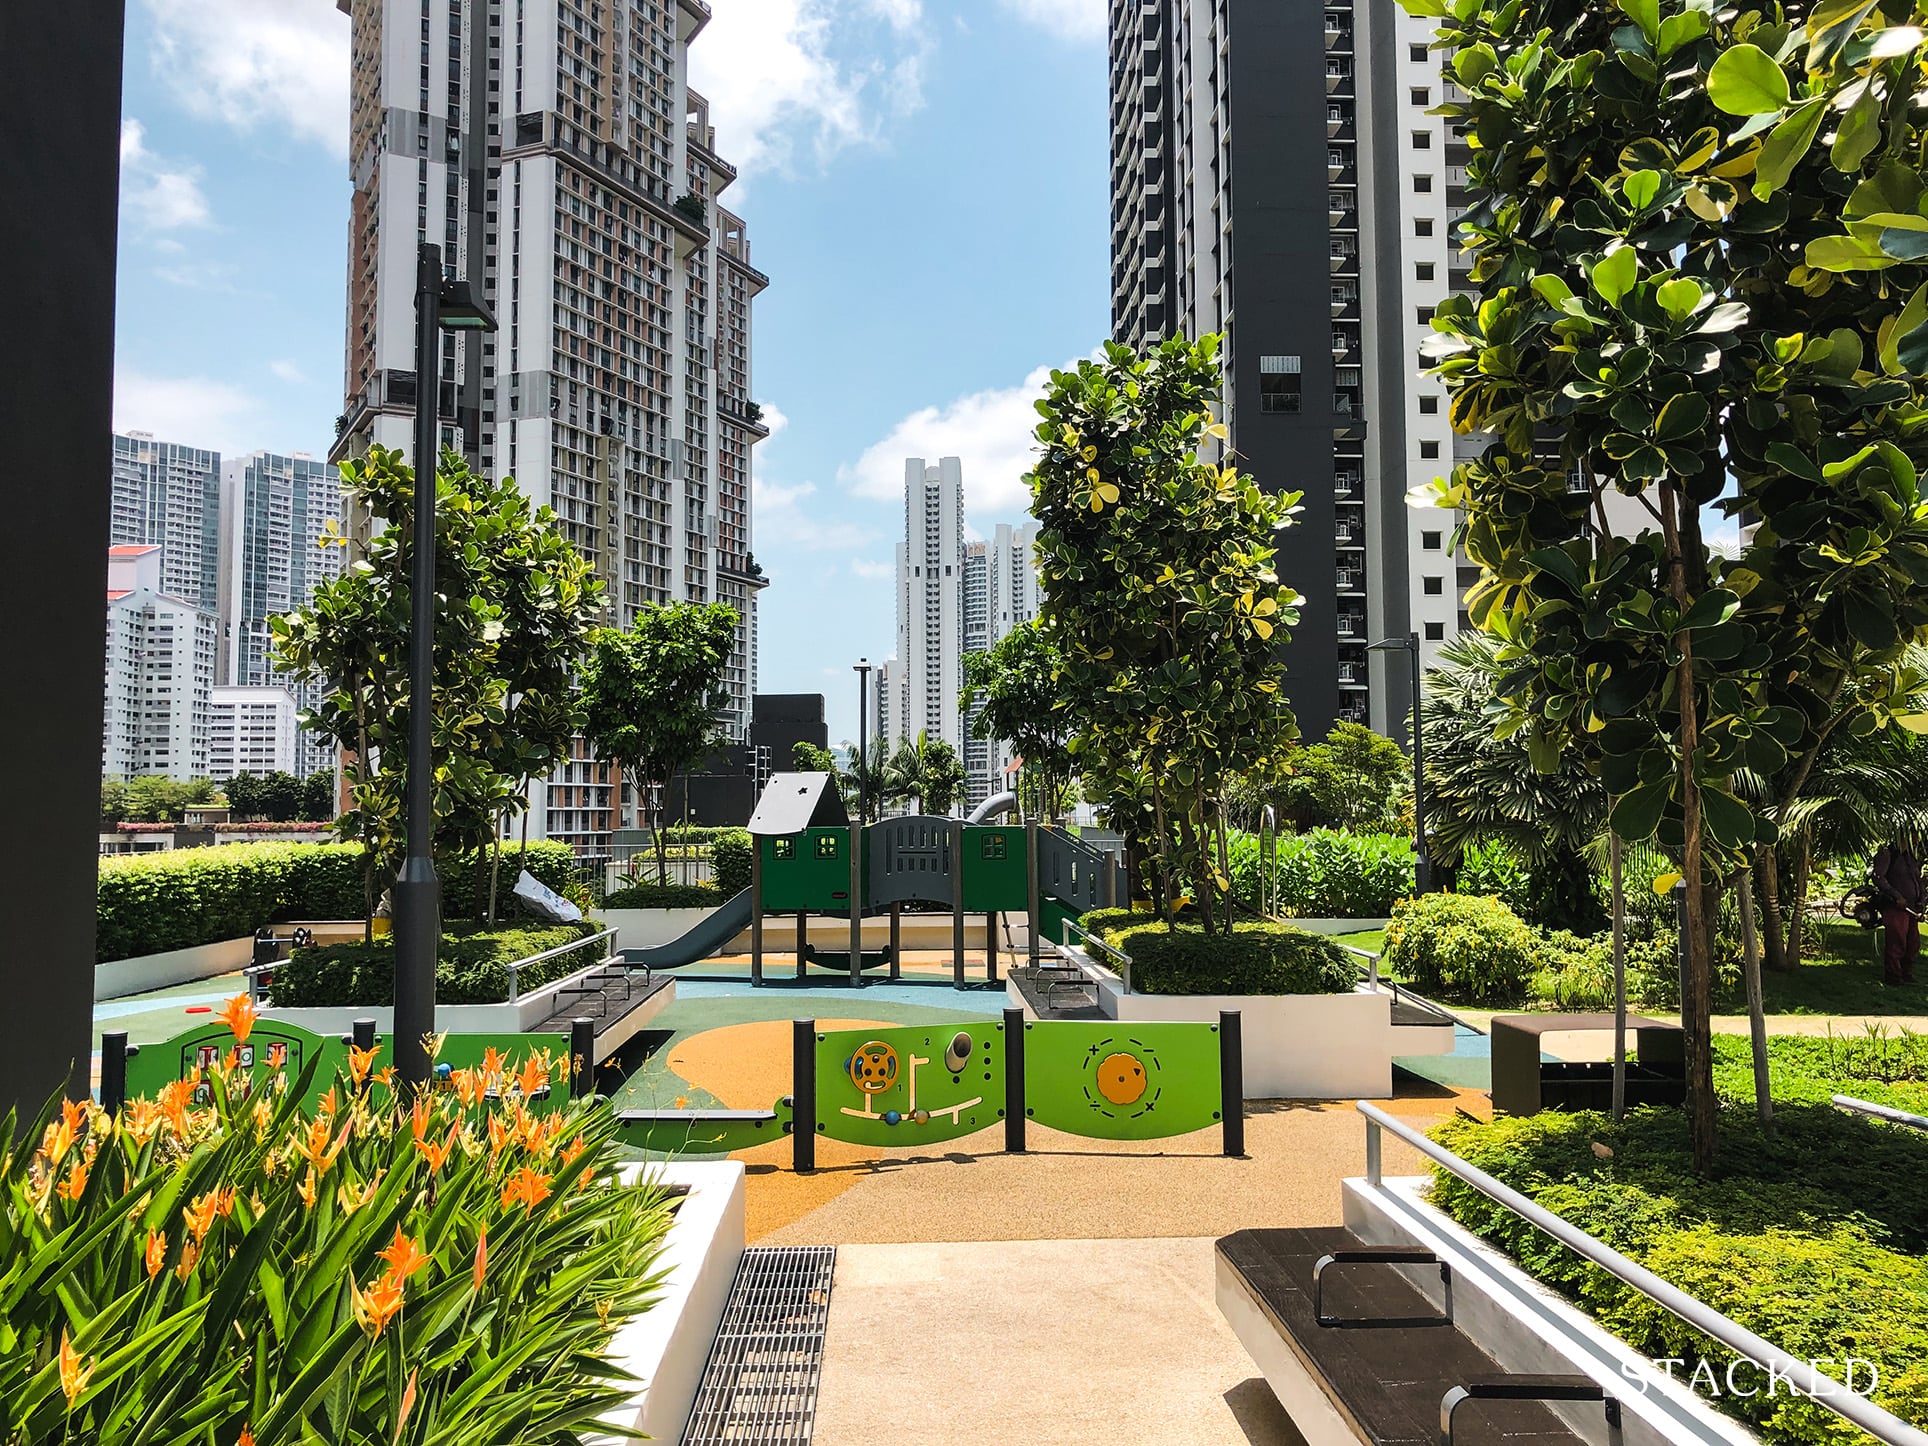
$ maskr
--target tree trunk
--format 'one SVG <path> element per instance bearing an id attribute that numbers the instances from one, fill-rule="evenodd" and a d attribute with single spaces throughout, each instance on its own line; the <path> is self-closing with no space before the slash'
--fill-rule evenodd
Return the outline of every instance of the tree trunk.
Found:
<path id="1" fill-rule="evenodd" d="M 1674 638 L 1681 657 L 1675 674 L 1680 724 L 1679 784 L 1682 802 L 1687 915 L 1686 968 L 1681 1004 L 1690 1133 L 1695 1167 L 1702 1175 L 1712 1167 L 1716 1143 L 1716 1101 L 1713 1087 L 1711 1049 L 1711 979 L 1703 865 L 1703 827 L 1699 789 L 1695 774 L 1698 726 L 1691 635 L 1683 631 Z M 1670 483 L 1661 488 L 1671 594 L 1683 615 L 1690 607 L 1678 517 L 1679 489 Z"/>
<path id="2" fill-rule="evenodd" d="M 1758 1117 L 1764 1132 L 1773 1133 L 1773 1110 L 1771 1097 L 1759 948 L 1753 905 L 1751 868 L 1742 868 L 1738 884 L 1743 946 L 1743 966 L 1750 1020 L 1750 1038 Z"/>
<path id="3" fill-rule="evenodd" d="M 1812 844 L 1810 835 L 1804 832 L 1799 837 L 1790 897 L 1786 902 L 1788 925 L 1786 953 L 1786 967 L 1793 970 L 1801 965 L 1805 945 L 1806 927 L 1805 899 L 1810 877 L 1812 861 Z"/>
<path id="4" fill-rule="evenodd" d="M 1155 781 L 1152 788 L 1155 827 L 1157 831 L 1156 850 L 1160 914 L 1169 927 L 1175 924 L 1174 900 L 1172 895 L 1169 857 L 1170 853 L 1170 834 L 1165 815 L 1162 791 Z"/>
<path id="5" fill-rule="evenodd" d="M 1759 849 L 1756 859 L 1761 907 L 1765 967 L 1778 973 L 1790 967 L 1787 949 L 1788 932 L 1780 897 L 1779 843 Z"/>
<path id="6" fill-rule="evenodd" d="M 1623 844 L 1618 835 L 1609 833 L 1609 865 L 1612 917 L 1612 963 L 1614 986 L 1615 1025 L 1611 1085 L 1611 1106 L 1613 1118 L 1618 1122 L 1625 1114 L 1627 1003 L 1625 969 L 1625 904 L 1623 870 Z"/>

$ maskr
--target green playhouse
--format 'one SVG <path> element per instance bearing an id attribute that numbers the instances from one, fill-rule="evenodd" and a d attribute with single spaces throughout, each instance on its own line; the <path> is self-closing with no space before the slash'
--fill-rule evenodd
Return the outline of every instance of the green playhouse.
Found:
<path id="1" fill-rule="evenodd" d="M 849 959 L 834 966 L 859 987 L 867 970 L 886 970 L 892 980 L 901 978 L 901 917 L 906 904 L 948 909 L 952 918 L 953 984 L 965 988 L 965 925 L 967 914 L 1025 913 L 1033 952 L 1040 938 L 1059 929 L 1062 920 L 1114 903 L 1120 891 L 1114 860 L 1066 831 L 1033 824 L 974 823 L 939 816 L 902 816 L 867 825 L 851 823 L 829 773 L 781 773 L 771 777 L 748 824 L 754 845 L 750 908 L 752 982 L 763 983 L 765 934 L 771 917 L 789 915 L 795 918 L 797 976 L 827 959 L 806 941 L 811 916 L 847 917 L 850 927 Z M 862 921 L 887 915 L 891 926 L 888 948 L 866 954 L 862 947 Z M 986 984 L 998 982 L 994 925 L 987 928 Z"/>

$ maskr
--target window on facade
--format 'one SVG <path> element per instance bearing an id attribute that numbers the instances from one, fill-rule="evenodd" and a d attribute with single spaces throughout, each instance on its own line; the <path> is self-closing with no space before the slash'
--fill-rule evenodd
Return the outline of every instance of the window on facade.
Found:
<path id="1" fill-rule="evenodd" d="M 1417 131 L 1412 134 L 1412 144 L 1415 149 L 1424 150 L 1431 150 L 1432 140 L 1432 131 Z"/>
<path id="2" fill-rule="evenodd" d="M 1434 233 L 1434 220 L 1430 218 L 1415 218 L 1415 235 L 1421 237 L 1431 237 Z"/>
<path id="3" fill-rule="evenodd" d="M 1428 576 L 1423 579 L 1423 591 L 1425 595 L 1443 595 L 1443 578 L 1438 576 Z"/>
<path id="4" fill-rule="evenodd" d="M 1428 56 L 1428 46 L 1423 43 L 1409 44 L 1409 59 L 1416 63 L 1425 62 Z"/>
<path id="5" fill-rule="evenodd" d="M 1419 326 L 1430 326 L 1434 313 L 1435 308 L 1431 306 L 1416 307 L 1416 321 Z"/>
<path id="6" fill-rule="evenodd" d="M 1415 266 L 1415 275 L 1417 280 L 1428 281 L 1435 279 L 1435 262 L 1418 262 Z"/>
<path id="7" fill-rule="evenodd" d="M 815 851 L 817 859 L 836 859 L 839 855 L 839 837 L 834 834 L 819 834 L 815 840 Z"/>
<path id="8" fill-rule="evenodd" d="M 1302 410 L 1301 376 L 1302 365 L 1300 356 L 1270 355 L 1260 357 L 1260 409 L 1262 413 L 1297 414 Z"/>
<path id="9" fill-rule="evenodd" d="M 1442 641 L 1444 637 L 1444 626 L 1443 622 L 1429 621 L 1424 624 L 1424 639 L 1430 641 Z"/>
<path id="10" fill-rule="evenodd" d="M 773 858 L 777 860 L 790 860 L 795 858 L 795 838 L 775 838 L 773 842 Z"/>
<path id="11" fill-rule="evenodd" d="M 1417 87 L 1411 89 L 1410 94 L 1411 104 L 1418 106 L 1426 106 L 1430 104 L 1429 89 Z"/>
<path id="12" fill-rule="evenodd" d="M 1419 400 L 1419 411 L 1423 414 L 1436 414 L 1438 410 L 1438 403 L 1439 399 L 1435 396 L 1422 396 Z"/>
<path id="13" fill-rule="evenodd" d="M 1440 454 L 1440 444 L 1436 441 L 1421 441 L 1420 446 L 1420 455 L 1422 459 L 1437 459 Z"/>
<path id="14" fill-rule="evenodd" d="M 1436 551 L 1442 549 L 1442 531 L 1429 530 L 1421 532 L 1421 541 L 1422 549 Z"/>
<path id="15" fill-rule="evenodd" d="M 1412 176 L 1412 188 L 1415 193 L 1430 193 L 1433 188 L 1433 176 L 1423 174 Z"/>

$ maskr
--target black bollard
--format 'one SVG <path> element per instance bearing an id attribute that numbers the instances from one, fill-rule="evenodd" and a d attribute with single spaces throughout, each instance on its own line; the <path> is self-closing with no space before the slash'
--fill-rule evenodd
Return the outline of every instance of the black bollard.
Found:
<path id="1" fill-rule="evenodd" d="M 1241 1016 L 1239 1011 L 1220 1011 L 1220 1048 L 1222 1153 L 1230 1158 L 1245 1155 Z"/>

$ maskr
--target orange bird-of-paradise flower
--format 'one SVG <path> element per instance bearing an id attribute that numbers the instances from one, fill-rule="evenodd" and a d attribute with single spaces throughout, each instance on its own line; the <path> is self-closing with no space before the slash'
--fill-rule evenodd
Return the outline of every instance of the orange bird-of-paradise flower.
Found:
<path id="1" fill-rule="evenodd" d="M 146 1236 L 143 1256 L 146 1273 L 150 1279 L 158 1275 L 165 1265 L 166 1249 L 166 1238 L 163 1233 L 150 1229 Z"/>
<path id="2" fill-rule="evenodd" d="M 244 1424 L 240 1434 L 237 1438 L 235 1446 L 255 1446 L 255 1440 L 249 1426 Z"/>
<path id="3" fill-rule="evenodd" d="M 71 1345 L 67 1332 L 63 1329 L 59 1350 L 58 1367 L 60 1384 L 70 1410 L 86 1388 L 95 1368 L 94 1363 L 88 1363 Z"/>
<path id="4" fill-rule="evenodd" d="M 258 1017 L 253 1000 L 245 992 L 228 999 L 215 1017 L 229 1028 L 238 1044 L 245 1044 Z"/>
<path id="5" fill-rule="evenodd" d="M 431 1119 L 429 1100 L 427 1093 L 417 1095 L 410 1112 L 411 1129 L 414 1140 L 419 1143 L 425 1139 Z"/>
<path id="6" fill-rule="evenodd" d="M 482 1225 L 478 1231 L 478 1237 L 472 1271 L 472 1287 L 478 1293 L 482 1288 L 486 1273 L 487 1245 L 486 1226 Z"/>
<path id="7" fill-rule="evenodd" d="M 318 1197 L 317 1176 L 312 1166 L 296 1190 L 306 1209 L 312 1209 Z"/>
<path id="8" fill-rule="evenodd" d="M 348 1066 L 351 1077 L 357 1088 L 365 1084 L 371 1071 L 378 1052 L 378 1047 L 362 1048 L 350 1044 L 348 1051 Z"/>
<path id="9" fill-rule="evenodd" d="M 298 1134 L 293 1139 L 293 1148 L 296 1155 L 305 1160 L 317 1173 L 325 1175 L 346 1144 L 353 1127 L 353 1117 L 344 1122 L 340 1135 L 330 1140 L 330 1120 L 322 1116 L 311 1123 L 304 1138 Z"/>
<path id="10" fill-rule="evenodd" d="M 185 1135 L 188 1130 L 187 1107 L 191 1103 L 193 1086 L 184 1080 L 174 1080 L 163 1086 L 158 1095 L 158 1105 L 177 1135 Z"/>
<path id="11" fill-rule="evenodd" d="M 503 1150 L 514 1138 L 514 1131 L 510 1125 L 506 1124 L 498 1114 L 490 1113 L 487 1123 L 492 1167 Z"/>
<path id="12" fill-rule="evenodd" d="M 404 1234 L 397 1225 L 393 1241 L 378 1254 L 378 1258 L 382 1259 L 399 1278 L 404 1279 L 420 1270 L 429 1263 L 430 1257 L 421 1251 L 415 1242 Z"/>
<path id="13" fill-rule="evenodd" d="M 549 1084 L 549 1072 L 541 1057 L 532 1054 L 525 1062 L 517 1081 L 525 1097 L 532 1097 Z"/>
<path id="14" fill-rule="evenodd" d="M 353 1288 L 354 1307 L 357 1318 L 371 1337 L 378 1337 L 386 1325 L 402 1308 L 404 1301 L 403 1282 L 392 1271 L 386 1272 L 366 1290 Z"/>
<path id="15" fill-rule="evenodd" d="M 74 1165 L 58 1188 L 56 1193 L 63 1199 L 71 1203 L 77 1202 L 85 1189 L 89 1174 L 89 1164 L 83 1159 Z"/>
<path id="16" fill-rule="evenodd" d="M 181 1257 L 175 1268 L 177 1279 L 185 1281 L 198 1262 L 200 1252 L 197 1244 L 193 1240 L 184 1242 Z"/>
<path id="17" fill-rule="evenodd" d="M 410 1415 L 417 1396 L 417 1382 L 418 1370 L 411 1370 L 399 1405 L 396 1428 L 396 1439 L 399 1440 L 402 1429 Z"/>
<path id="18" fill-rule="evenodd" d="M 457 1137 L 457 1129 L 452 1124 L 442 1144 L 418 1138 L 414 1143 L 415 1148 L 427 1162 L 431 1173 L 439 1172 L 455 1146 Z"/>
<path id="19" fill-rule="evenodd" d="M 350 1215 L 365 1207 L 374 1199 L 380 1188 L 383 1172 L 378 1171 L 374 1177 L 358 1189 L 345 1180 L 338 1186 L 336 1198 L 344 1213 Z"/>
<path id="20" fill-rule="evenodd" d="M 587 1148 L 587 1144 L 583 1136 L 579 1134 L 560 1152 L 560 1163 L 565 1170 L 572 1165 L 576 1159 L 580 1157 Z"/>
<path id="21" fill-rule="evenodd" d="M 528 1166 L 523 1166 L 503 1188 L 501 1195 L 501 1203 L 504 1210 L 519 1202 L 523 1205 L 527 1214 L 551 1194 L 548 1180 Z"/>
<path id="22" fill-rule="evenodd" d="M 501 1077 L 507 1063 L 507 1057 L 494 1046 L 487 1046 L 480 1069 L 486 1080 Z"/>
<path id="23" fill-rule="evenodd" d="M 231 1215 L 236 1194 L 231 1187 L 221 1187 L 196 1197 L 190 1205 L 182 1208 L 182 1215 L 194 1240 L 198 1242 L 205 1238 L 217 1216 L 224 1217 Z"/>

